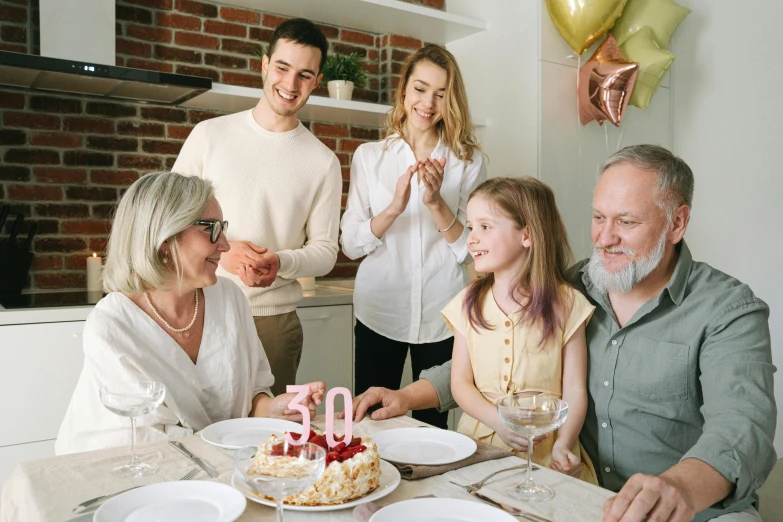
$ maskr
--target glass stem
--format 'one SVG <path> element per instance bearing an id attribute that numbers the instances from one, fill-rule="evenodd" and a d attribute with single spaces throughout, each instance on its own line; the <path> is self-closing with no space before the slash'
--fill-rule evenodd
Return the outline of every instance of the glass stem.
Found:
<path id="1" fill-rule="evenodd" d="M 526 488 L 530 488 L 534 486 L 534 483 L 532 477 L 532 467 L 533 445 L 533 436 L 529 434 L 528 438 L 527 461 L 527 468 L 525 486 Z"/>
<path id="2" fill-rule="evenodd" d="M 283 522 L 283 499 L 281 498 L 277 500 L 276 519 L 277 522 Z"/>
<path id="3" fill-rule="evenodd" d="M 134 416 L 130 417 L 131 423 L 131 458 L 130 465 L 135 466 L 139 465 L 140 461 L 138 456 L 135 450 L 135 441 L 136 437 L 135 432 L 135 425 L 136 421 Z"/>

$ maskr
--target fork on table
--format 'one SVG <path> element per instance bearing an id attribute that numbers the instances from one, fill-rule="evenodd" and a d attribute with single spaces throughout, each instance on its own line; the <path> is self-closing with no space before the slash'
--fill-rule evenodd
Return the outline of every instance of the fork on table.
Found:
<path id="1" fill-rule="evenodd" d="M 81 513 L 94 506 L 120 494 L 137 488 L 142 486 L 134 486 L 117 492 L 97 497 L 86 501 L 73 508 L 73 513 L 77 514 Z M 199 469 L 195 468 L 178 480 L 189 480 L 195 477 L 199 473 Z"/>

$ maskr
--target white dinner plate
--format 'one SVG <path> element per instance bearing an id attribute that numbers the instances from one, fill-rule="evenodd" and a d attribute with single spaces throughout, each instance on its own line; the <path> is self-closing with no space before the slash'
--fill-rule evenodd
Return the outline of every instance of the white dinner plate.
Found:
<path id="1" fill-rule="evenodd" d="M 398 502 L 382 508 L 371 517 L 369 522 L 474 522 L 478 521 L 487 522 L 517 522 L 517 519 L 497 508 L 471 501 L 447 498 L 427 498 L 423 499 L 414 499 Z"/>
<path id="2" fill-rule="evenodd" d="M 301 506 L 285 504 L 283 509 L 293 511 L 309 511 L 313 512 L 322 511 L 332 511 L 352 508 L 360 504 L 377 500 L 389 494 L 396 489 L 400 483 L 401 477 L 399 471 L 392 465 L 385 461 L 381 460 L 381 469 L 380 486 L 368 495 L 359 499 L 341 504 L 321 506 Z M 249 499 L 255 502 L 268 506 L 275 507 L 275 503 L 257 495 L 235 474 L 232 478 L 232 485 L 236 488 Z"/>
<path id="3" fill-rule="evenodd" d="M 381 458 L 395 463 L 421 465 L 442 465 L 458 461 L 473 455 L 477 448 L 476 441 L 462 434 L 452 431 L 435 428 L 399 428 L 375 433 L 372 437 L 377 447 Z"/>
<path id="4" fill-rule="evenodd" d="M 231 419 L 215 423 L 202 430 L 201 436 L 204 441 L 219 447 L 227 449 L 238 449 L 244 446 L 253 445 L 257 446 L 266 441 L 273 435 L 281 435 L 286 432 L 292 432 L 300 434 L 302 430 L 302 424 L 280 419 L 251 417 Z"/>
<path id="5" fill-rule="evenodd" d="M 178 522 L 233 522 L 242 515 L 246 506 L 246 500 L 243 495 L 230 486 L 220 483 L 205 481 L 192 480 L 167 482 L 144 486 L 127 492 L 110 499 L 95 511 L 94 522 L 150 522 L 155 521 Z"/>

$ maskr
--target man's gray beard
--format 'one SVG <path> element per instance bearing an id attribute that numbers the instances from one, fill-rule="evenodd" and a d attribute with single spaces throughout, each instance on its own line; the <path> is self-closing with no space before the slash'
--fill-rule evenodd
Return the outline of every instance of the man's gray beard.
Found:
<path id="1" fill-rule="evenodd" d="M 667 230 L 665 228 L 654 250 L 644 259 L 632 258 L 630 262 L 616 272 L 609 272 L 605 268 L 598 252 L 599 246 L 595 244 L 588 266 L 588 274 L 593 285 L 602 292 L 607 293 L 627 294 L 640 282 L 648 276 L 657 268 L 661 261 L 665 251 Z M 624 247 L 616 250 L 635 256 L 631 249 Z"/>

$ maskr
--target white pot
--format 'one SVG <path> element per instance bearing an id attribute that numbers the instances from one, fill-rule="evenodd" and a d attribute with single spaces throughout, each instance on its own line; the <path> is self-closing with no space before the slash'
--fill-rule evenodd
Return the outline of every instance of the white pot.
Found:
<path id="1" fill-rule="evenodd" d="M 330 98 L 344 100 L 351 100 L 354 85 L 352 81 L 338 80 L 332 80 L 327 83 L 328 90 Z"/>

